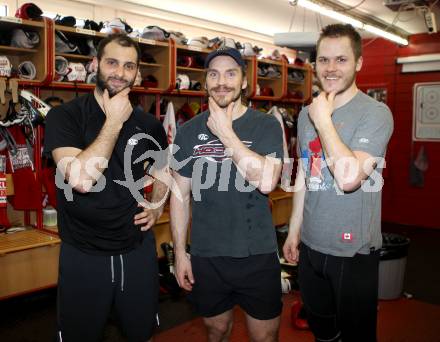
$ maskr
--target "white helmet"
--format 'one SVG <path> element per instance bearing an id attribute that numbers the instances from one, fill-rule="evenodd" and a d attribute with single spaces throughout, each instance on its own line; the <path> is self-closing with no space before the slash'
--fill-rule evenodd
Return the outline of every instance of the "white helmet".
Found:
<path id="1" fill-rule="evenodd" d="M 35 65 L 30 61 L 23 61 L 23 62 L 19 64 L 18 69 L 19 78 L 24 79 L 31 80 L 35 79 L 37 73 L 36 70 Z"/>
<path id="2" fill-rule="evenodd" d="M 110 34 L 119 33 L 126 33 L 126 25 L 122 21 L 120 18 L 114 18 L 113 20 L 104 22 L 103 28 L 99 31 L 102 33 Z"/>
<path id="3" fill-rule="evenodd" d="M 251 43 L 246 42 L 243 47 L 242 54 L 243 56 L 248 57 L 256 56 L 257 55 Z"/>
<path id="4" fill-rule="evenodd" d="M 66 75 L 70 72 L 70 70 L 68 66 L 68 62 L 67 59 L 62 56 L 56 56 L 55 59 L 55 73 L 56 73 L 55 77 L 55 81 L 62 81 Z"/>
<path id="5" fill-rule="evenodd" d="M 207 48 L 209 43 L 209 39 L 206 37 L 200 36 L 202 37 L 196 37 L 191 39 L 189 43 L 190 46 L 194 46 L 203 48 Z"/>
<path id="6" fill-rule="evenodd" d="M 236 49 L 236 44 L 234 40 L 235 39 L 230 38 L 222 37 L 222 41 L 220 47 L 226 47 Z"/>
<path id="7" fill-rule="evenodd" d="M 176 78 L 176 89 L 183 90 L 188 90 L 190 87 L 190 80 L 187 74 L 178 74 Z"/>
<path id="8" fill-rule="evenodd" d="M 69 62 L 68 67 L 71 70 L 67 76 L 68 81 L 73 82 L 85 82 L 86 80 L 87 73 L 85 67 L 82 63 L 79 63 Z"/>

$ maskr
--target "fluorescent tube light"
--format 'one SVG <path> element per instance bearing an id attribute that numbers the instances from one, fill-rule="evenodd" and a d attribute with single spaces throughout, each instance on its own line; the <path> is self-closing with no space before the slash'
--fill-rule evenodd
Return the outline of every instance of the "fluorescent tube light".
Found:
<path id="1" fill-rule="evenodd" d="M 375 34 L 382 37 L 395 42 L 402 45 L 408 45 L 408 40 L 396 35 L 378 28 L 374 26 L 367 24 L 365 24 L 363 28 L 367 31 Z"/>
<path id="2" fill-rule="evenodd" d="M 326 16 L 338 21 L 349 24 L 356 28 L 365 30 L 379 36 L 395 42 L 402 45 L 408 45 L 408 40 L 397 35 L 386 31 L 372 25 L 364 23 L 359 20 L 331 9 L 324 7 L 317 3 L 307 0 L 297 0 L 296 4 L 310 10 Z M 291 4 L 295 4 L 295 1 L 290 0 Z"/>
<path id="3" fill-rule="evenodd" d="M 313 2 L 306 0 L 298 0 L 297 4 L 307 9 L 314 11 L 331 18 L 345 23 L 350 24 L 354 27 L 358 28 L 362 28 L 363 24 L 363 23 L 346 15 L 340 13 L 324 7 Z"/>

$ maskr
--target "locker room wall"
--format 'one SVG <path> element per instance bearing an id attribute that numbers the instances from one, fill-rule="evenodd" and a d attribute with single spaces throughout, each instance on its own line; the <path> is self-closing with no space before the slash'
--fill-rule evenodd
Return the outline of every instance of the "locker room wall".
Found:
<path id="1" fill-rule="evenodd" d="M 387 154 L 387 167 L 384 175 L 385 181 L 383 200 L 383 220 L 403 224 L 440 229 L 439 209 L 440 197 L 440 142 L 412 142 L 413 96 L 413 87 L 415 83 L 424 82 L 440 82 L 440 72 L 401 73 L 401 65 L 396 64 L 396 58 L 424 54 L 440 53 L 440 33 L 430 35 L 426 34 L 412 35 L 408 47 L 399 47 L 395 44 L 380 38 L 364 47 L 364 65 L 356 80 L 362 88 L 386 87 L 388 91 L 388 99 L 387 103 L 393 113 L 395 125 L 394 133 L 390 142 Z M 425 183 L 423 187 L 419 188 L 411 186 L 409 180 L 409 171 L 412 152 L 415 157 L 421 146 L 425 147 L 429 161 L 429 166 L 425 174 Z"/>

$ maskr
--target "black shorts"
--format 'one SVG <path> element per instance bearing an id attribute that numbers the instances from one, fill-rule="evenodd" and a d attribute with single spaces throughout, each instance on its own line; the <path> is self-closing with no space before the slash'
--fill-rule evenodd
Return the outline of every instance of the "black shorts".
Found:
<path id="1" fill-rule="evenodd" d="M 232 309 L 235 305 L 239 305 L 245 312 L 255 319 L 264 320 L 273 319 L 280 315 L 282 309 L 280 267 L 277 252 L 267 254 L 255 255 L 243 258 L 223 257 L 208 257 L 190 256 L 195 283 L 189 297 L 197 312 L 204 317 L 212 317 Z"/>
<path id="2" fill-rule="evenodd" d="M 112 308 L 114 308 L 123 331 L 130 342 L 145 342 L 152 336 L 154 329 L 157 325 L 158 299 L 159 290 L 157 261 L 154 234 L 150 231 L 144 234 L 144 240 L 140 246 L 125 254 L 112 256 L 99 256 L 87 254 L 66 243 L 62 243 L 60 253 L 58 293 L 58 311 L 57 316 L 58 330 L 57 335 L 60 342 L 85 342 L 100 341 L 107 320 Z"/>

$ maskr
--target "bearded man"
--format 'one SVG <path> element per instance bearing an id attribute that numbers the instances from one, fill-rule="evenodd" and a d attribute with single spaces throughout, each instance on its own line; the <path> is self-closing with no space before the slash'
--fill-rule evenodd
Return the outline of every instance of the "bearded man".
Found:
<path id="1" fill-rule="evenodd" d="M 135 188 L 139 196 L 134 196 L 132 187 L 137 185 L 123 183 L 128 169 L 135 181 L 142 181 L 146 171 L 155 162 L 141 163 L 136 160 L 149 151 L 167 148 L 166 134 L 160 122 L 140 109 L 133 110 L 128 96 L 135 80 L 139 67 L 140 52 L 137 43 L 124 34 L 115 34 L 100 40 L 96 60 L 98 67 L 97 83 L 94 92 L 74 99 L 51 110 L 47 115 L 44 150 L 47 155 L 52 156 L 57 165 L 57 176 L 62 178 L 57 181 L 58 225 L 61 242 L 59 265 L 57 331 L 58 341 L 100 341 L 110 311 L 114 309 L 129 341 L 149 341 L 157 324 L 158 300 L 159 291 L 155 239 L 150 229 L 161 214 L 162 206 L 151 210 L 143 201 L 144 187 Z M 151 201 L 159 201 L 165 196 L 167 189 L 163 183 L 155 181 Z M 148 135 L 154 139 L 143 139 L 141 134 Z M 128 147 L 132 153 L 124 154 Z"/>

